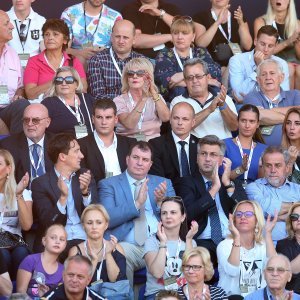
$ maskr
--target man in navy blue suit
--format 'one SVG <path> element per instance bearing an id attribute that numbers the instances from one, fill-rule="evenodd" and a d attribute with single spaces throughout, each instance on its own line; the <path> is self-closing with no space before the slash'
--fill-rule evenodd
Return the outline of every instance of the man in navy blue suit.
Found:
<path id="1" fill-rule="evenodd" d="M 149 143 L 143 141 L 139 141 L 132 145 L 126 158 L 127 168 L 122 174 L 101 180 L 98 184 L 98 192 L 100 203 L 106 207 L 110 217 L 110 222 L 107 234 L 112 234 L 117 237 L 125 251 L 127 263 L 127 276 L 132 285 L 134 271 L 145 267 L 145 263 L 143 259 L 143 245 L 148 236 L 156 233 L 159 220 L 159 212 L 162 199 L 166 196 L 174 196 L 175 194 L 171 181 L 163 177 L 161 177 L 147 174 L 152 164 L 152 150 Z"/>

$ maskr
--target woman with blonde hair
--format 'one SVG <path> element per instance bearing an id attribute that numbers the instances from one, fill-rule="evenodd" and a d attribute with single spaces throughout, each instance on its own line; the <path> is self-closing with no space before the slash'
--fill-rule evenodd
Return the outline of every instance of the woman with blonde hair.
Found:
<path id="1" fill-rule="evenodd" d="M 25 189 L 29 183 L 29 175 L 27 172 L 18 184 L 16 184 L 15 177 L 15 167 L 13 158 L 9 151 L 0 148 L 0 251 L 5 261 L 0 261 L 0 265 L 5 262 L 8 268 L 11 279 L 15 280 L 18 267 L 22 260 L 29 254 L 29 250 L 22 237 L 21 230 L 29 230 L 31 227 L 33 222 L 32 209 L 32 200 L 29 191 Z"/>
<path id="2" fill-rule="evenodd" d="M 117 107 L 117 113 L 119 120 L 116 130 L 117 133 L 122 135 L 136 138 L 138 140 L 142 140 L 147 141 L 152 138 L 156 137 L 160 135 L 160 127 L 162 123 L 169 121 L 170 113 L 165 101 L 159 93 L 154 81 L 153 66 L 149 60 L 145 58 L 134 58 L 125 65 L 122 76 L 122 94 L 113 100 Z"/>
<path id="3" fill-rule="evenodd" d="M 204 283 L 208 281 L 213 277 L 214 272 L 213 265 L 210 258 L 210 253 L 206 248 L 202 247 L 197 247 L 186 251 L 185 252 L 182 259 L 182 268 L 184 276 L 187 282 L 185 285 L 178 290 L 179 295 L 181 296 L 183 300 L 194 299 L 200 299 L 223 300 L 228 298 L 225 292 L 222 288 L 209 285 Z"/>
<path id="4" fill-rule="evenodd" d="M 291 281 L 287 283 L 286 287 L 288 290 L 292 290 L 298 294 L 300 293 L 300 246 L 299 248 L 300 240 L 300 204 L 299 202 L 292 205 L 289 210 L 288 215 L 286 219 L 286 229 L 288 237 L 282 240 L 278 241 L 276 248 L 277 252 L 282 254 L 288 257 L 291 262 L 292 277 Z"/>
<path id="5" fill-rule="evenodd" d="M 258 30 L 265 25 L 271 25 L 278 30 L 279 36 L 279 43 L 276 45 L 274 53 L 288 62 L 290 74 L 290 85 L 291 89 L 300 89 L 300 20 L 297 19 L 296 9 L 294 0 L 285 0 L 283 1 L 269 0 L 266 14 L 255 19 L 254 24 L 254 33 L 256 38 Z"/>
<path id="6" fill-rule="evenodd" d="M 117 238 L 111 235 L 110 240 L 104 239 L 104 235 L 105 231 L 108 227 L 109 221 L 109 216 L 105 208 L 99 204 L 91 204 L 86 207 L 82 213 L 81 218 L 82 225 L 87 235 L 87 240 L 71 248 L 69 252 L 69 256 L 80 255 L 86 256 L 91 260 L 93 267 L 93 274 L 91 283 L 101 280 L 104 282 L 115 282 L 119 280 L 126 279 L 126 261 L 123 248 L 118 243 Z"/>
<path id="7" fill-rule="evenodd" d="M 276 254 L 271 234 L 277 220 L 277 212 L 272 221 L 269 215 L 265 227 L 264 225 L 264 217 L 262 209 L 256 201 L 244 200 L 237 204 L 232 214 L 229 215 L 229 229 L 231 233 L 226 239 L 219 243 L 217 250 L 219 277 L 219 281 L 218 286 L 222 287 L 228 295 L 240 295 L 244 296 L 258 289 L 267 286 L 263 276 L 263 268 L 267 258 Z M 263 228 L 265 231 L 265 239 L 263 236 Z"/>

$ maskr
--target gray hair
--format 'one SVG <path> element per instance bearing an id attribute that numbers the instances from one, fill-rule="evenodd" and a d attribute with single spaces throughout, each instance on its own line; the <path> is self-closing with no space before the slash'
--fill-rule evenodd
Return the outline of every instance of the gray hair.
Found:
<path id="1" fill-rule="evenodd" d="M 261 159 L 263 164 L 264 162 L 265 155 L 275 153 L 279 153 L 283 155 L 286 166 L 289 163 L 290 159 L 290 155 L 287 149 L 284 148 L 280 146 L 270 146 L 266 148 L 262 154 Z"/>
<path id="2" fill-rule="evenodd" d="M 190 58 L 192 59 L 188 59 L 184 64 L 184 67 L 183 71 L 184 79 L 186 76 L 186 68 L 190 66 L 194 66 L 198 64 L 200 64 L 202 66 L 203 70 L 204 73 L 207 74 L 209 73 L 207 63 L 201 59 L 199 58 Z"/>
<path id="3" fill-rule="evenodd" d="M 67 258 L 64 263 L 64 270 L 67 270 L 69 263 L 72 261 L 79 263 L 85 263 L 88 267 L 88 275 L 91 276 L 93 275 L 93 266 L 90 260 L 90 259 L 85 256 L 81 255 L 75 255 Z"/>
<path id="4" fill-rule="evenodd" d="M 268 266 L 271 259 L 278 257 L 284 260 L 284 261 L 286 265 L 288 270 L 291 272 L 292 266 L 291 268 L 291 263 L 288 257 L 280 253 L 277 253 L 277 254 L 267 258 L 264 269 L 266 269 Z"/>
<path id="5" fill-rule="evenodd" d="M 270 58 L 265 60 L 264 60 L 258 65 L 257 70 L 257 76 L 260 76 L 261 74 L 261 69 L 264 65 L 273 64 L 271 63 L 275 64 L 279 73 L 284 74 L 284 71 L 282 65 L 276 60 Z"/>
<path id="6" fill-rule="evenodd" d="M 55 81 L 55 77 L 57 77 L 59 73 L 66 72 L 70 72 L 77 82 L 78 86 L 77 85 L 76 92 L 78 93 L 82 93 L 83 87 L 83 85 L 80 77 L 77 71 L 77 70 L 72 67 L 68 66 L 65 66 L 58 68 L 54 77 L 52 81 L 51 86 L 48 91 L 46 95 L 50 97 L 54 96 L 58 96 L 56 91 L 56 87 L 54 81 Z"/>
<path id="7" fill-rule="evenodd" d="M 198 147 L 198 154 L 200 151 L 201 146 L 206 145 L 216 145 L 220 147 L 221 154 L 224 156 L 225 155 L 226 147 L 226 146 L 223 140 L 218 138 L 216 135 L 207 135 L 200 139 L 199 138 Z"/>

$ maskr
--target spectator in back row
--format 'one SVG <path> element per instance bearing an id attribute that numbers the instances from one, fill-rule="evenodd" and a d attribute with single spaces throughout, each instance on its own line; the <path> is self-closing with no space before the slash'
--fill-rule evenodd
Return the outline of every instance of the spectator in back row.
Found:
<path id="1" fill-rule="evenodd" d="M 122 74 L 125 64 L 133 58 L 139 57 L 143 56 L 131 50 L 135 42 L 135 29 L 133 23 L 127 20 L 118 20 L 112 28 L 111 41 L 111 47 L 103 50 L 91 58 L 88 64 L 88 78 L 91 94 L 97 99 L 105 99 L 103 98 L 113 99 L 121 94 L 121 90 L 122 84 L 121 85 Z"/>

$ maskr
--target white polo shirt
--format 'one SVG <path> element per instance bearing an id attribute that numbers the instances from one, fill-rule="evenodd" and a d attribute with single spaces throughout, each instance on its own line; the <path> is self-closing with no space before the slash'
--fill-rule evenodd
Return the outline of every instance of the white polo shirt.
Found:
<path id="1" fill-rule="evenodd" d="M 17 17 L 15 13 L 13 6 L 7 13 L 14 27 L 13 32 L 13 39 L 8 43 L 11 47 L 15 49 L 18 54 L 26 53 L 31 55 L 32 57 L 40 52 L 40 43 L 43 39 L 42 34 L 42 27 L 46 20 L 45 18 L 34 12 L 32 7 L 29 15 L 23 22 L 26 26 L 24 32 L 25 36 L 27 37 L 25 42 L 21 43 L 19 36 L 21 21 Z"/>

